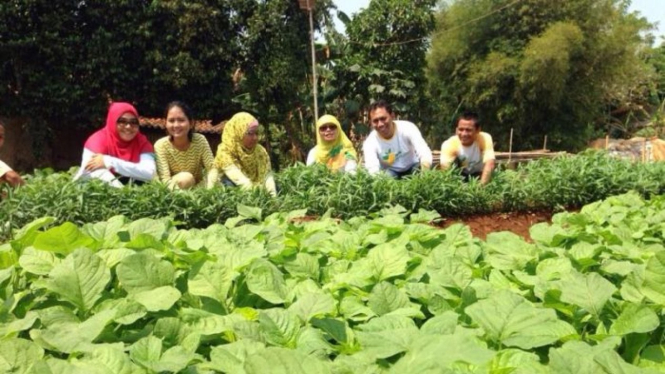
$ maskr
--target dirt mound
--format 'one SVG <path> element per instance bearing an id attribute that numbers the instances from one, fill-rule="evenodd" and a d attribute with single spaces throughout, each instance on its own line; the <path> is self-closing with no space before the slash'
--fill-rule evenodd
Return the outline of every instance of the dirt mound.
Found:
<path id="1" fill-rule="evenodd" d="M 444 219 L 440 224 L 441 227 L 447 227 L 456 223 L 462 223 L 469 226 L 474 236 L 484 240 L 488 234 L 492 232 L 509 231 L 521 236 L 530 242 L 529 230 L 532 225 L 543 222 L 551 223 L 552 211 L 539 211 L 537 212 L 521 212 L 497 213 L 482 215 L 476 215 L 459 218 Z"/>

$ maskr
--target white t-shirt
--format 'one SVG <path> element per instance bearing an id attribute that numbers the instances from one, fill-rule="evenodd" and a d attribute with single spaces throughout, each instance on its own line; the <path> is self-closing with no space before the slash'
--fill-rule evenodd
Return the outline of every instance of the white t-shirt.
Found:
<path id="1" fill-rule="evenodd" d="M 492 138 L 488 133 L 480 132 L 474 142 L 469 146 L 462 145 L 460 140 L 457 136 L 453 136 L 443 143 L 441 149 L 441 163 L 444 167 L 448 167 L 457 160 L 460 167 L 467 172 L 473 174 L 482 173 L 485 162 L 495 159 L 495 155 Z"/>
<path id="2" fill-rule="evenodd" d="M 374 129 L 370 134 L 365 141 L 363 145 L 363 150 L 365 166 L 369 173 L 374 174 L 382 170 L 390 169 L 396 172 L 403 172 L 409 170 L 414 164 L 421 163 L 432 164 L 432 153 L 415 124 L 409 121 L 395 120 L 395 132 L 391 139 L 383 139 Z"/>
<path id="3" fill-rule="evenodd" d="M 117 174 L 123 176 L 142 181 L 151 181 L 156 174 L 156 165 L 154 153 L 142 153 L 140 156 L 140 161 L 136 163 L 119 159 L 105 154 L 103 158 L 106 168 L 95 170 L 91 172 L 85 171 L 85 166 L 88 162 L 96 153 L 84 147 L 81 166 L 77 174 L 75 175 L 74 180 L 95 178 L 100 179 L 110 184 L 115 187 L 122 187 L 122 183 L 117 180 L 117 176 L 109 170 L 114 169 Z"/>
<path id="4" fill-rule="evenodd" d="M 7 164 L 0 160 L 0 178 L 4 176 L 7 172 L 12 171 L 13 169 L 7 165 Z"/>

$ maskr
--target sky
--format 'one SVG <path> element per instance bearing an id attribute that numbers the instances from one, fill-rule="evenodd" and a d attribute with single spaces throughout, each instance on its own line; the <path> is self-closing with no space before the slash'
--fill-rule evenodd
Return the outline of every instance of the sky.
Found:
<path id="1" fill-rule="evenodd" d="M 653 31 L 653 34 L 657 36 L 656 45 L 658 45 L 665 40 L 663 37 L 665 34 L 665 0 L 633 0 L 630 9 L 634 11 L 639 11 L 641 15 L 646 17 L 651 22 L 658 22 L 658 29 Z M 367 7 L 369 0 L 334 0 L 334 3 L 337 5 L 338 9 L 344 12 L 350 17 L 361 9 Z M 338 28 L 343 31 L 343 25 L 338 21 Z"/>

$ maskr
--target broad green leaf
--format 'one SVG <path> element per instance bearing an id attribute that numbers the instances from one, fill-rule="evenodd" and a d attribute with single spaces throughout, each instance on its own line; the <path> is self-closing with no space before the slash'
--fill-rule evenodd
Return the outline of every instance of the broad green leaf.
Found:
<path id="1" fill-rule="evenodd" d="M 249 265 L 256 259 L 267 257 L 267 252 L 263 244 L 255 241 L 239 245 L 233 244 L 221 251 L 215 251 L 211 249 L 211 253 L 218 255 L 218 260 L 230 268 L 236 271 L 244 270 L 242 269 Z"/>
<path id="2" fill-rule="evenodd" d="M 458 333 L 453 335 L 423 335 L 412 343 L 408 351 L 388 372 L 396 374 L 405 373 L 457 373 L 451 369 L 457 364 L 469 364 L 479 366 L 491 361 L 495 353 L 487 348 L 475 337 L 469 334 L 462 334 Z"/>
<path id="3" fill-rule="evenodd" d="M 568 275 L 558 283 L 561 291 L 561 301 L 579 306 L 595 316 L 598 316 L 606 303 L 617 289 L 613 284 L 598 274 L 594 273 L 584 274 L 573 272 Z"/>
<path id="4" fill-rule="evenodd" d="M 116 272 L 121 286 L 131 294 L 150 290 L 164 286 L 172 286 L 175 278 L 175 271 L 173 265 L 169 262 L 160 260 L 153 255 L 145 252 L 141 252 L 125 258 L 116 266 Z"/>
<path id="5" fill-rule="evenodd" d="M 276 347 L 269 347 L 250 356 L 246 359 L 244 367 L 246 374 L 263 374 L 267 373 L 276 374 L 310 374 L 314 373 L 321 374 L 327 374 L 331 373 L 330 364 L 319 360 L 313 357 L 297 351 L 289 349 Z"/>
<path id="6" fill-rule="evenodd" d="M 305 326 L 300 332 L 296 345 L 297 350 L 311 356 L 314 356 L 324 360 L 328 361 L 330 354 L 334 352 L 334 350 L 324 336 L 324 332 L 310 326 Z"/>
<path id="7" fill-rule="evenodd" d="M 33 311 L 29 311 L 23 318 L 14 320 L 8 323 L 0 323 L 0 338 L 15 334 L 19 332 L 27 330 L 31 328 L 39 317 L 37 313 Z"/>
<path id="8" fill-rule="evenodd" d="M 309 321 L 312 317 L 317 316 L 332 315 L 336 314 L 336 302 L 330 294 L 308 293 L 298 298 L 288 309 L 300 318 L 304 322 Z"/>
<path id="9" fill-rule="evenodd" d="M 281 304 L 285 302 L 288 291 L 282 274 L 273 264 L 265 260 L 257 260 L 252 263 L 246 275 L 246 281 L 248 289 L 253 293 L 259 296 L 265 300 L 273 304 Z"/>
<path id="10" fill-rule="evenodd" d="M 162 350 L 162 340 L 153 336 L 149 336 L 139 340 L 130 347 L 129 351 L 129 355 L 132 360 L 137 363 L 148 369 L 152 369 L 154 364 L 160 361 Z"/>
<path id="11" fill-rule="evenodd" d="M 188 290 L 193 295 L 209 297 L 225 305 L 228 294 L 235 278 L 236 274 L 232 269 L 220 262 L 206 261 L 201 267 L 195 268 L 189 271 Z"/>
<path id="12" fill-rule="evenodd" d="M 643 294 L 652 301 L 662 306 L 665 306 L 665 251 L 661 251 L 648 260 L 644 277 L 644 282 L 640 290 L 642 294 Z"/>
<path id="13" fill-rule="evenodd" d="M 454 334 L 458 324 L 459 315 L 452 311 L 447 311 L 440 315 L 433 317 L 429 319 L 421 326 L 420 331 L 426 334 L 438 334 L 443 335 Z"/>
<path id="14" fill-rule="evenodd" d="M 538 252 L 533 244 L 526 243 L 522 238 L 515 234 L 510 232 L 495 232 L 487 235 L 486 243 L 487 261 L 494 268 L 500 270 L 523 270 L 529 262 L 536 261 L 538 257 Z"/>
<path id="15" fill-rule="evenodd" d="M 459 259 L 454 257 L 444 257 L 434 256 L 429 264 L 427 272 L 430 278 L 430 283 L 439 287 L 441 287 L 461 290 L 467 287 L 473 280 L 473 269 L 468 265 L 464 263 Z"/>
<path id="16" fill-rule="evenodd" d="M 552 374 L 593 374 L 600 373 L 619 374 L 640 373 L 639 369 L 626 363 L 618 355 L 611 346 L 600 344 L 601 345 L 592 346 L 580 341 L 571 341 L 566 343 L 560 348 L 555 348 L 550 350 L 550 366 Z"/>
<path id="17" fill-rule="evenodd" d="M 260 222 L 262 218 L 262 211 L 260 208 L 256 207 L 250 207 L 242 204 L 238 204 L 237 209 L 238 213 L 241 217 L 255 219 Z"/>
<path id="18" fill-rule="evenodd" d="M 136 292 L 131 295 L 132 299 L 145 307 L 147 311 L 153 312 L 171 309 L 170 308 L 181 298 L 181 293 L 175 288 L 171 286 L 165 286 L 140 292 Z"/>
<path id="19" fill-rule="evenodd" d="M 103 249 L 97 252 L 96 254 L 105 261 L 108 268 L 112 269 L 125 258 L 130 256 L 136 253 L 136 251 L 130 249 L 124 248 L 115 248 L 113 249 Z"/>
<path id="20" fill-rule="evenodd" d="M 359 327 L 363 330 L 354 332 L 363 349 L 363 353 L 380 359 L 390 357 L 403 352 L 406 352 L 413 342 L 418 339 L 421 335 L 413 320 L 407 317 L 383 316 L 372 320 L 368 323 Z"/>
<path id="21" fill-rule="evenodd" d="M 548 281 L 559 279 L 573 271 L 573 267 L 569 259 L 565 258 L 549 258 L 542 261 L 537 265 L 536 270 L 536 274 L 541 278 Z"/>
<path id="22" fill-rule="evenodd" d="M 317 256 L 312 255 L 304 253 L 298 253 L 293 260 L 289 261 L 284 264 L 284 268 L 291 276 L 301 278 L 309 278 L 315 280 L 319 280 L 319 261 Z"/>
<path id="23" fill-rule="evenodd" d="M 375 285 L 370 294 L 368 302 L 368 305 L 374 313 L 380 316 L 402 308 L 406 308 L 410 307 L 410 303 L 408 297 L 399 289 L 395 286 L 387 282 L 382 282 Z"/>
<path id="24" fill-rule="evenodd" d="M 382 281 L 394 277 L 403 275 L 406 271 L 406 267 L 409 257 L 406 247 L 401 245 L 396 245 L 396 243 L 391 242 L 376 246 L 370 250 L 367 256 L 368 261 L 372 275 L 377 281 Z"/>
<path id="25" fill-rule="evenodd" d="M 84 311 L 90 310 L 101 296 L 104 290 L 111 279 L 110 272 L 103 260 L 87 249 L 79 249 L 72 253 L 64 260 L 60 264 L 56 265 L 50 273 L 46 285 L 49 290 L 57 294 L 64 299 L 72 303 L 78 308 Z"/>
<path id="26" fill-rule="evenodd" d="M 186 368 L 190 362 L 194 357 L 194 355 L 190 353 L 183 347 L 178 345 L 170 348 L 165 351 L 160 358 L 159 362 L 151 364 L 151 368 L 158 372 L 170 372 L 177 373 Z"/>
<path id="27" fill-rule="evenodd" d="M 14 234 L 14 239 L 12 242 L 12 247 L 19 252 L 23 249 L 33 244 L 41 228 L 56 221 L 56 217 L 46 217 L 38 218 L 24 226 L 20 229 Z"/>
<path id="28" fill-rule="evenodd" d="M 48 275 L 53 268 L 60 263 L 60 261 L 53 252 L 38 250 L 31 246 L 25 249 L 19 259 L 19 263 L 22 268 L 28 272 L 38 275 Z"/>
<path id="29" fill-rule="evenodd" d="M 125 244 L 125 247 L 131 249 L 135 250 L 154 249 L 159 251 L 163 251 L 164 247 L 161 241 L 157 239 L 153 236 L 149 234 L 145 233 L 139 233 L 131 238 L 131 240 Z"/>
<path id="30" fill-rule="evenodd" d="M 37 249 L 63 254 L 68 254 L 80 247 L 92 247 L 95 242 L 93 239 L 84 234 L 71 222 L 66 222 L 63 224 L 43 232 L 38 233 L 34 241 L 33 246 Z"/>
<path id="31" fill-rule="evenodd" d="M 610 328 L 610 334 L 615 335 L 626 335 L 632 333 L 645 333 L 653 331 L 660 325 L 660 321 L 656 313 L 646 305 L 638 305 L 629 303 L 614 322 Z"/>
<path id="32" fill-rule="evenodd" d="M 30 341 L 23 339 L 8 339 L 6 340 L 0 340 L 0 372 L 7 373 L 25 373 L 29 371 L 35 363 L 41 361 L 44 356 L 44 350 L 36 344 Z"/>
<path id="33" fill-rule="evenodd" d="M 136 373 L 136 366 L 131 361 L 129 357 L 123 352 L 122 348 L 120 348 L 109 346 L 97 346 L 90 353 L 85 355 L 80 361 L 96 368 L 96 372 L 107 374 L 132 374 Z"/>
<path id="34" fill-rule="evenodd" d="M 541 364 L 539 358 L 535 353 L 531 353 L 515 349 L 503 349 L 494 358 L 490 364 L 490 372 L 493 373 L 529 374 L 550 374 L 549 369 L 545 366 Z"/>
<path id="35" fill-rule="evenodd" d="M 34 341 L 39 343 L 46 348 L 53 349 L 63 353 L 71 353 L 82 349 L 93 342 L 102 332 L 107 325 L 114 319 L 114 310 L 107 310 L 94 315 L 82 323 L 59 323 L 53 324 L 44 330 L 31 330 L 30 334 Z"/>
<path id="36" fill-rule="evenodd" d="M 107 249 L 108 248 L 118 248 L 121 243 L 118 233 L 126 224 L 126 218 L 123 216 L 115 216 L 104 222 L 100 222 L 92 224 L 87 224 L 82 227 L 82 231 L 97 241 L 101 243 L 101 248 Z"/>
<path id="37" fill-rule="evenodd" d="M 160 241 L 165 238 L 168 230 L 169 226 L 166 219 L 157 219 L 143 218 L 132 222 L 128 225 L 127 229 L 132 239 L 142 234 L 150 235 L 156 239 Z"/>
<path id="38" fill-rule="evenodd" d="M 539 244 L 544 245 L 550 247 L 556 247 L 561 245 L 564 240 L 568 237 L 566 230 L 561 227 L 561 226 L 554 224 L 551 225 L 545 222 L 541 222 L 543 223 L 538 223 L 530 227 L 529 234 L 533 241 Z"/>
<path id="39" fill-rule="evenodd" d="M 329 337 L 333 339 L 339 343 L 347 343 L 347 329 L 348 327 L 345 321 L 336 319 L 329 318 L 319 319 L 315 318 L 311 320 L 311 325 L 320 329 L 326 333 Z"/>
<path id="40" fill-rule="evenodd" d="M 260 311 L 259 316 L 259 322 L 261 331 L 267 343 L 274 345 L 291 348 L 295 348 L 301 324 L 299 318 L 294 314 L 285 309 L 274 308 Z"/>
<path id="41" fill-rule="evenodd" d="M 354 321 L 365 321 L 377 315 L 372 309 L 364 304 L 359 298 L 351 296 L 347 296 L 342 299 L 340 306 L 340 311 L 343 316 L 347 319 Z M 377 302 L 381 304 L 379 299 Z"/>
<path id="42" fill-rule="evenodd" d="M 566 336 L 576 334 L 575 329 L 567 323 L 558 319 L 553 309 L 536 308 L 524 298 L 509 291 L 500 291 L 487 299 L 479 301 L 466 308 L 465 313 L 471 317 L 487 334 L 490 339 L 510 347 L 518 347 L 524 349 L 529 349 L 551 344 Z"/>
<path id="43" fill-rule="evenodd" d="M 259 342 L 248 340 L 242 340 L 228 344 L 220 345 L 213 348 L 210 353 L 210 367 L 218 371 L 228 373 L 241 373 L 244 371 L 243 367 L 247 358 L 257 353 L 265 348 L 264 344 Z"/>

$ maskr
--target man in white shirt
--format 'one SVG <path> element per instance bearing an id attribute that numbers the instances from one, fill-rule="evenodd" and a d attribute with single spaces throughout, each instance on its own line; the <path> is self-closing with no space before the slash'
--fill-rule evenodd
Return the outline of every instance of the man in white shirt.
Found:
<path id="1" fill-rule="evenodd" d="M 0 183 L 7 183 L 11 186 L 14 187 L 25 184 L 23 180 L 18 173 L 17 174 L 14 170 L 1 160 L 0 161 Z M 4 145 L 5 133 L 5 129 L 3 123 L 0 122 L 0 149 Z"/>
<path id="2" fill-rule="evenodd" d="M 481 131 L 479 116 L 473 112 L 465 112 L 458 119 L 456 129 L 456 135 L 451 137 L 442 144 L 441 151 L 441 169 L 449 168 L 453 164 L 460 168 L 466 182 L 471 178 L 480 178 L 481 184 L 486 184 L 491 180 L 491 176 L 495 166 L 495 156 L 492 138 L 489 134 Z"/>
<path id="3" fill-rule="evenodd" d="M 369 173 L 374 174 L 384 171 L 393 177 L 398 178 L 412 174 L 419 169 L 430 169 L 432 162 L 432 153 L 422 136 L 418 128 L 412 122 L 394 119 L 394 114 L 390 105 L 384 101 L 380 100 L 370 105 L 369 112 L 369 118 L 373 130 L 364 142 L 363 149 L 365 166 Z"/>

